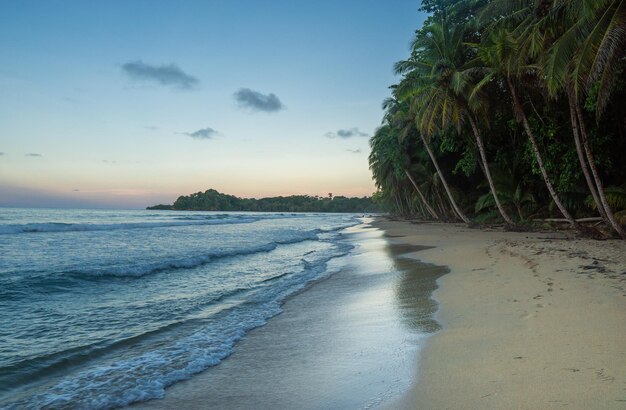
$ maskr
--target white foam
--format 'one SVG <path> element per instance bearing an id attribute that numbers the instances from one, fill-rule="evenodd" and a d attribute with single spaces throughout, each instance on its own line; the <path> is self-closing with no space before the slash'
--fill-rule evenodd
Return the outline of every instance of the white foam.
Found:
<path id="1" fill-rule="evenodd" d="M 280 278 L 270 286 L 259 285 L 243 300 L 233 303 L 216 317 L 211 317 L 205 325 L 192 334 L 163 348 L 145 353 L 135 358 L 117 361 L 78 373 L 61 381 L 43 393 L 16 403 L 9 404 L 8 408 L 83 408 L 106 409 L 124 406 L 140 401 L 162 398 L 166 387 L 179 381 L 184 380 L 218 363 L 231 354 L 237 341 L 241 340 L 249 330 L 264 325 L 268 319 L 281 312 L 281 303 L 289 296 L 301 290 L 313 281 L 326 277 L 333 273 L 326 267 L 329 260 L 346 254 L 350 245 L 335 246 L 333 251 L 320 256 L 317 260 L 302 261 L 302 271 L 296 275 L 289 275 Z"/>
<path id="2" fill-rule="evenodd" d="M 84 223 L 58 223 L 54 222 L 44 223 L 10 224 L 0 225 L 0 234 L 46 233 L 49 232 L 74 232 L 97 231 L 123 230 L 132 229 L 146 229 L 176 227 L 183 226 L 206 225 L 239 224 L 244 224 L 258 221 L 260 219 L 251 217 L 245 218 L 231 218 L 223 219 L 209 218 L 169 221 L 171 222 L 142 222 L 122 223 L 106 224 Z"/>

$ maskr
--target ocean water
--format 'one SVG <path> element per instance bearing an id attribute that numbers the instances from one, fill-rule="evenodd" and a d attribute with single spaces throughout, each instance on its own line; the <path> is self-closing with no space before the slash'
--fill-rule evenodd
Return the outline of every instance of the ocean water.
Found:
<path id="1" fill-rule="evenodd" d="M 356 214 L 231 213 L 203 212 L 71 210 L 37 210 L 0 208 L 0 408 L 113 408 L 164 396 L 165 388 L 217 364 L 232 353 L 236 343 L 251 329 L 264 325 L 268 319 L 280 313 L 282 303 L 291 295 L 332 274 L 329 262 L 349 253 L 354 246 L 342 234 L 343 229 L 361 222 Z"/>

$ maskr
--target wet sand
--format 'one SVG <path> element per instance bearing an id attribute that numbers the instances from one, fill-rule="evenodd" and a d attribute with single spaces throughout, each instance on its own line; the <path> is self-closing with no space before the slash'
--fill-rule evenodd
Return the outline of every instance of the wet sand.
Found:
<path id="1" fill-rule="evenodd" d="M 462 225 L 418 224 L 380 220 L 375 222 L 395 243 L 437 246 L 411 255 L 426 262 L 450 266 L 451 273 L 439 279 L 439 288 L 434 295 L 441 305 L 436 317 L 444 328 L 429 339 L 422 352 L 413 387 L 406 396 L 383 407 L 391 409 L 626 409 L 626 243 L 622 241 L 599 241 L 575 239 L 563 233 L 518 233 L 470 229 Z"/>
<path id="2" fill-rule="evenodd" d="M 430 297 L 439 277 L 447 272 L 447 268 L 428 265 L 400 255 L 425 248 L 414 244 L 390 244 L 380 230 L 361 226 L 349 230 L 346 237 L 358 245 L 352 255 L 333 261 L 338 272 L 288 300 L 283 307 L 283 312 L 263 326 L 252 331 L 235 346 L 234 353 L 217 366 L 211 368 L 187 381 L 176 384 L 167 389 L 164 400 L 155 400 L 133 406 L 138 408 L 163 409 L 358 409 L 378 407 L 401 398 L 413 383 L 420 349 L 429 333 L 439 328 L 432 317 L 438 306 Z"/>

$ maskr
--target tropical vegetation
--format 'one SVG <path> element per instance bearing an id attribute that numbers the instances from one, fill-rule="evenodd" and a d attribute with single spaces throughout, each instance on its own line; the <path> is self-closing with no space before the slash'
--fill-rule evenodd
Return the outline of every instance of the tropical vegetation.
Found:
<path id="1" fill-rule="evenodd" d="M 378 190 L 376 197 L 388 211 L 401 216 L 468 223 L 502 223 L 511 228 L 522 228 L 538 221 L 560 221 L 585 234 L 626 237 L 626 76 L 626 0 L 423 0 L 420 8 L 430 15 L 415 33 L 408 57 L 393 66 L 400 80 L 390 87 L 391 95 L 383 104 L 384 114 L 382 124 L 371 138 L 370 168 Z"/>
<path id="2" fill-rule="evenodd" d="M 250 198 L 241 198 L 231 195 L 221 193 L 213 189 L 185 196 L 181 196 L 171 205 L 157 205 L 146 208 L 153 210 L 177 210 L 200 211 L 242 211 L 265 212 L 321 212 L 350 213 L 364 213 L 381 212 L 380 204 L 374 202 L 371 197 L 351 198 L 329 194 L 325 197 L 304 195 L 299 195 L 272 197 L 258 199 Z"/>

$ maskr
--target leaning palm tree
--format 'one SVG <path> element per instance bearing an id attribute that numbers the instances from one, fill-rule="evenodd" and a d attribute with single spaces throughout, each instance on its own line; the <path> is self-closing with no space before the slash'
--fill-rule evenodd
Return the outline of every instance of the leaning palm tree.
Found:
<path id="1" fill-rule="evenodd" d="M 436 211 L 432 207 L 428 202 L 422 191 L 419 186 L 416 182 L 411 174 L 408 169 L 405 169 L 405 173 L 408 178 L 418 194 L 420 199 L 428 212 L 434 219 L 439 220 L 440 218 Z"/>
<path id="2" fill-rule="evenodd" d="M 564 89 L 567 94 L 570 107 L 570 115 L 577 151 L 586 180 L 597 208 L 601 215 L 622 238 L 626 239 L 626 233 L 613 214 L 589 143 L 589 137 L 583 113 L 581 101 L 592 85 L 597 88 L 596 107 L 596 119 L 599 120 L 606 109 L 619 74 L 619 61 L 624 59 L 624 47 L 626 47 L 626 0 L 596 0 L 592 2 L 581 0 L 555 0 L 548 18 L 555 15 L 560 20 L 563 29 L 550 49 L 543 65 L 548 88 L 553 95 Z M 593 177 L 593 182 L 589 174 L 589 168 Z"/>
<path id="3" fill-rule="evenodd" d="M 568 81 L 572 84 L 576 96 L 583 96 L 595 83 L 597 87 L 596 116 L 600 118 L 606 109 L 619 74 L 618 61 L 624 59 L 624 47 L 626 47 L 626 0 L 553 0 L 549 16 L 562 22 L 563 29 L 551 48 L 546 64 L 546 74 L 550 90 L 564 89 Z"/>
<path id="4" fill-rule="evenodd" d="M 388 110 L 387 117 L 389 117 L 395 127 L 401 130 L 399 136 L 402 140 L 416 130 L 416 113 L 414 104 L 409 105 L 407 100 L 400 104 L 397 99 L 394 99 L 395 103 Z M 428 140 L 423 133 L 417 132 L 425 148 L 438 175 L 440 181 L 443 186 L 453 210 L 456 216 L 467 224 L 472 223 L 458 205 L 454 197 L 452 190 L 446 180 Z"/>
<path id="5" fill-rule="evenodd" d="M 418 207 L 427 211 L 430 216 L 436 219 L 440 219 L 438 215 L 430 205 L 418 185 L 414 180 L 408 170 L 408 162 L 398 139 L 394 132 L 395 130 L 390 125 L 386 124 L 378 128 L 370 140 L 371 152 L 369 158 L 369 162 L 377 187 L 385 192 L 394 193 L 395 196 L 400 197 L 405 196 L 404 201 L 409 205 L 413 202 L 406 197 L 406 191 L 403 196 L 401 191 L 405 191 L 403 184 L 403 178 L 407 177 L 413 186 L 421 202 L 416 203 Z M 396 200 L 397 208 L 400 204 L 400 200 Z M 422 212 L 427 217 L 426 213 Z"/>
<path id="6" fill-rule="evenodd" d="M 581 106 L 581 98 L 592 84 L 597 84 L 598 94 L 595 117 L 600 118 L 610 98 L 616 79 L 618 62 L 623 56 L 623 49 L 626 44 L 626 0 L 494 0 L 481 12 L 480 21 L 492 31 L 499 29 L 508 29 L 518 39 L 516 64 L 519 68 L 525 64 L 525 58 L 529 56 L 538 59 L 541 67 L 541 76 L 553 97 L 563 90 L 567 96 L 570 108 L 570 119 L 579 162 L 584 176 L 599 213 L 620 236 L 626 239 L 626 233 L 615 219 L 608 203 L 589 143 Z"/>
<path id="7" fill-rule="evenodd" d="M 397 135 L 397 130 L 388 124 L 385 124 L 378 128 L 370 140 L 370 145 L 372 149 L 370 156 L 370 165 L 376 181 L 380 180 L 381 167 L 385 174 L 392 174 L 396 181 L 401 181 L 402 177 L 408 178 L 419 197 L 420 201 L 419 206 L 425 209 L 434 219 L 439 219 L 439 215 L 435 211 L 430 205 L 419 186 L 415 181 L 409 170 L 409 162 L 406 154 Z"/>
<path id="8" fill-rule="evenodd" d="M 568 212 L 559 197 L 549 177 L 533 131 L 524 110 L 522 101 L 515 83 L 520 79 L 522 73 L 526 73 L 533 70 L 533 66 L 526 64 L 525 60 L 520 58 L 521 47 L 514 33 L 505 28 L 496 28 L 490 35 L 485 37 L 483 43 L 479 45 L 475 45 L 479 59 L 483 64 L 482 68 L 485 77 L 480 81 L 470 97 L 470 102 L 483 86 L 491 81 L 503 80 L 511 95 L 514 114 L 517 121 L 521 123 L 531 145 L 534 156 L 545 184 L 555 204 L 561 213 L 572 226 L 579 227 L 572 215 Z"/>
<path id="9" fill-rule="evenodd" d="M 431 24 L 418 34 L 413 45 L 413 55 L 411 59 L 397 63 L 395 67 L 398 74 L 406 74 L 397 91 L 401 99 L 409 99 L 416 112 L 416 122 L 421 135 L 430 136 L 454 127 L 460 135 L 465 118 L 469 122 L 480 155 L 481 167 L 487 179 L 490 190 L 502 218 L 510 225 L 514 224 L 502 205 L 495 188 L 486 155 L 485 147 L 475 117 L 475 111 L 485 107 L 475 102 L 473 111 L 469 108 L 466 97 L 471 87 L 463 70 L 466 51 L 463 44 L 463 27 L 458 26 L 453 29 L 449 28 L 446 19 L 438 23 Z"/>

